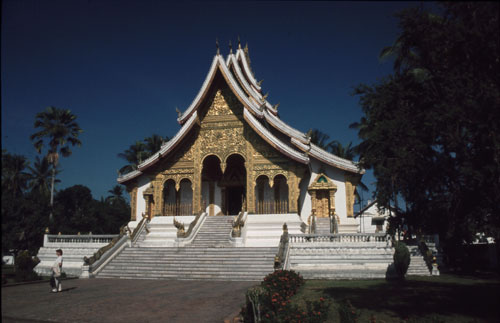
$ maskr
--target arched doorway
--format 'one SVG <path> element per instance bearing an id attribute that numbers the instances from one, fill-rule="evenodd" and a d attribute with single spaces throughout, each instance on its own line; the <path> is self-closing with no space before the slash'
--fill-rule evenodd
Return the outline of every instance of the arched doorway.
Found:
<path id="1" fill-rule="evenodd" d="M 163 210 L 162 214 L 168 216 L 173 216 L 192 215 L 192 198 L 193 194 L 191 181 L 188 179 L 182 179 L 179 185 L 179 189 L 177 191 L 175 181 L 172 179 L 170 179 L 165 182 L 163 192 Z"/>
<path id="2" fill-rule="evenodd" d="M 222 178 L 222 171 L 220 166 L 221 162 L 217 156 L 213 155 L 209 155 L 203 160 L 202 175 L 202 186 L 201 207 L 203 211 L 208 213 L 211 216 L 223 213 L 222 212 L 222 196 L 220 186 L 219 184 Z"/>
<path id="3" fill-rule="evenodd" d="M 220 184 L 222 190 L 223 202 L 223 213 L 229 215 L 237 215 L 242 210 L 246 210 L 246 177 L 245 160 L 241 155 L 233 154 L 226 159 L 226 168 L 224 172 L 222 180 Z"/>
<path id="4" fill-rule="evenodd" d="M 279 214 L 284 214 L 288 213 L 288 187 L 287 180 L 282 174 L 275 176 L 274 181 L 273 187 L 274 191 L 274 213 Z"/>

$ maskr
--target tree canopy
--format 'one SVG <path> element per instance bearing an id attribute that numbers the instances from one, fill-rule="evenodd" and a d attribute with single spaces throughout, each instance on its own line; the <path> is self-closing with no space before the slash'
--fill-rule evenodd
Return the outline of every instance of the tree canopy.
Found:
<path id="1" fill-rule="evenodd" d="M 354 126 L 363 142 L 359 146 L 361 167 L 373 169 L 377 180 L 376 197 L 379 204 L 386 208 L 396 206 L 395 225 L 403 221 L 415 230 L 440 234 L 446 241 L 460 243 L 473 240 L 476 233 L 484 233 L 498 239 L 500 235 L 500 138 L 499 2 L 447 2 L 440 3 L 438 12 L 431 12 L 421 7 L 406 10 L 398 14 L 400 33 L 394 44 L 382 50 L 381 58 L 394 57 L 394 72 L 374 85 L 360 85 L 355 88 L 364 116 Z"/>

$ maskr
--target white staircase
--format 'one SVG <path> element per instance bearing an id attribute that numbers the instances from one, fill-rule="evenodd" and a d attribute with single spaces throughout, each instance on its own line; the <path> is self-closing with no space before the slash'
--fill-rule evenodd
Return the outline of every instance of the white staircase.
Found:
<path id="1" fill-rule="evenodd" d="M 274 258 L 277 252 L 277 247 L 232 247 L 229 240 L 231 230 L 232 216 L 218 216 L 206 218 L 192 243 L 184 247 L 170 247 L 148 246 L 148 236 L 152 233 L 140 235 L 134 247 L 126 248 L 97 274 L 97 278 L 151 279 L 204 280 L 240 281 L 259 281 L 274 270 Z M 159 230 L 155 230 L 154 236 L 162 236 Z"/>
<path id="2" fill-rule="evenodd" d="M 316 220 L 316 234 L 330 234 L 330 219 L 329 217 L 325 218 L 321 218 L 317 217 Z"/>
<path id="3" fill-rule="evenodd" d="M 205 219 L 205 221 L 196 236 L 194 240 L 192 241 L 191 246 L 198 247 L 230 247 L 229 238 L 231 233 L 232 227 L 232 216 L 210 216 Z"/>
<path id="4" fill-rule="evenodd" d="M 406 275 L 426 276 L 430 276 L 431 275 L 426 263 L 418 247 L 419 246 L 415 246 L 411 245 L 407 246 L 410 253 L 410 262 Z"/>
<path id="5" fill-rule="evenodd" d="M 290 235 L 287 268 L 300 272 L 304 278 L 313 279 L 349 279 L 372 278 L 385 278 L 389 266 L 393 261 L 393 249 L 390 243 L 383 235 L 361 234 L 328 234 L 326 235 L 316 234 L 310 235 Z"/>

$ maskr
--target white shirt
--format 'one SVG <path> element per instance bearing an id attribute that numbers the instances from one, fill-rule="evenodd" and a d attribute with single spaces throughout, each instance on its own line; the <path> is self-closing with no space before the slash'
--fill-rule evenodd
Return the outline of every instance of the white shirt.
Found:
<path id="1" fill-rule="evenodd" d="M 53 267 L 57 267 L 61 268 L 62 266 L 63 260 L 62 256 L 58 256 L 53 266 Z"/>

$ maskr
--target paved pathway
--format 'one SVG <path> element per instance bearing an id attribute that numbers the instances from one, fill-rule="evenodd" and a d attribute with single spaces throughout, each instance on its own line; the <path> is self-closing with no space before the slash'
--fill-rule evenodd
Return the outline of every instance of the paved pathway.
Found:
<path id="1" fill-rule="evenodd" d="M 50 286 L 46 283 L 5 287 L 1 289 L 1 299 L 2 321 L 7 323 L 18 322 L 125 322 L 222 322 L 227 318 L 237 313 L 243 304 L 245 291 L 257 282 L 224 282 L 202 281 L 94 279 L 93 279 L 63 280 L 63 293 L 50 293 Z"/>

